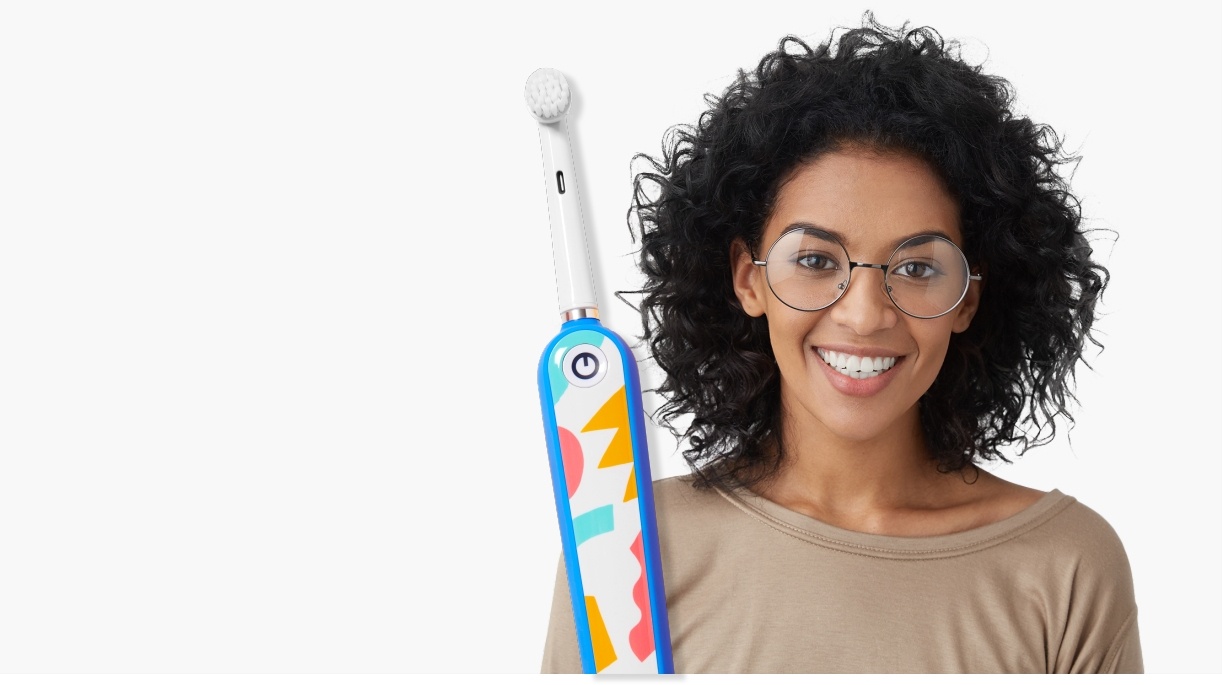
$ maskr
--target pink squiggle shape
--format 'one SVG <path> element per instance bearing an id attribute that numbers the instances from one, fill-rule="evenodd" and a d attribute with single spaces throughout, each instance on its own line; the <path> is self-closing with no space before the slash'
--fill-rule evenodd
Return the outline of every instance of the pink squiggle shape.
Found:
<path id="1" fill-rule="evenodd" d="M 642 615 L 641 621 L 629 631 L 629 645 L 639 661 L 644 661 L 654 650 L 654 640 L 652 630 L 652 624 L 645 566 L 643 556 L 643 545 L 642 534 L 638 533 L 630 548 L 641 568 L 641 574 L 633 588 L 633 598 Z"/>

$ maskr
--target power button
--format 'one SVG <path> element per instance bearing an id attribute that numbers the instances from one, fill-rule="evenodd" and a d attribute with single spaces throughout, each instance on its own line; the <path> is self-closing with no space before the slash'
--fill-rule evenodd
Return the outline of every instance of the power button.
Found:
<path id="1" fill-rule="evenodd" d="M 601 349 L 591 344 L 580 344 L 575 346 L 565 354 L 562 364 L 562 369 L 567 380 L 573 385 L 580 387 L 591 387 L 602 381 L 606 374 L 607 368 L 607 360 Z"/>

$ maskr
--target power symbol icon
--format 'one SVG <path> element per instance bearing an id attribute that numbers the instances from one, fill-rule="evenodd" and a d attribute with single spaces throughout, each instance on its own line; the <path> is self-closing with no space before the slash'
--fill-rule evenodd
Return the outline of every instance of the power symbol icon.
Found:
<path id="1" fill-rule="evenodd" d="M 588 380 L 593 378 L 598 372 L 601 366 L 597 358 L 591 352 L 581 352 L 574 356 L 571 367 L 574 375 L 583 380 Z"/>
<path id="2" fill-rule="evenodd" d="M 586 343 L 582 343 L 575 346 L 564 355 L 561 367 L 566 378 L 570 384 L 580 387 L 591 387 L 601 382 L 607 374 L 607 360 L 605 354 L 599 347 Z"/>

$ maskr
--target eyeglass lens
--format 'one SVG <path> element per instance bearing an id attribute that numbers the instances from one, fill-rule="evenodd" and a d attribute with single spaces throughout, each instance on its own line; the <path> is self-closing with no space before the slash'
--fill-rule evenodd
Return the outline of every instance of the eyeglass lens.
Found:
<path id="1" fill-rule="evenodd" d="M 913 317 L 930 318 L 946 314 L 961 301 L 969 281 L 968 265 L 962 252 L 952 242 L 937 236 L 918 236 L 905 242 L 894 252 L 889 261 L 885 281 L 888 294 L 897 307 Z M 843 246 L 836 240 L 816 232 L 797 230 L 784 234 L 769 250 L 766 269 L 767 280 L 775 295 L 785 304 L 798 310 L 813 311 L 830 306 L 847 290 L 850 278 L 849 258 Z"/>

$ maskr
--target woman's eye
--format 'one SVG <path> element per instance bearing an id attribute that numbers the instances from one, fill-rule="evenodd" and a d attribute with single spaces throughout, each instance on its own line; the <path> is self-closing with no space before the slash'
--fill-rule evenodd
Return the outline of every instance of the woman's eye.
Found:
<path id="1" fill-rule="evenodd" d="M 818 253 L 810 253 L 812 254 L 801 255 L 797 257 L 796 261 L 799 266 L 809 269 L 816 270 L 828 270 L 837 268 L 836 262 L 827 255 Z"/>
<path id="2" fill-rule="evenodd" d="M 909 278 L 920 279 L 930 278 L 938 274 L 938 270 L 928 263 L 916 261 L 909 261 L 900 265 L 895 271 L 898 275 Z"/>

